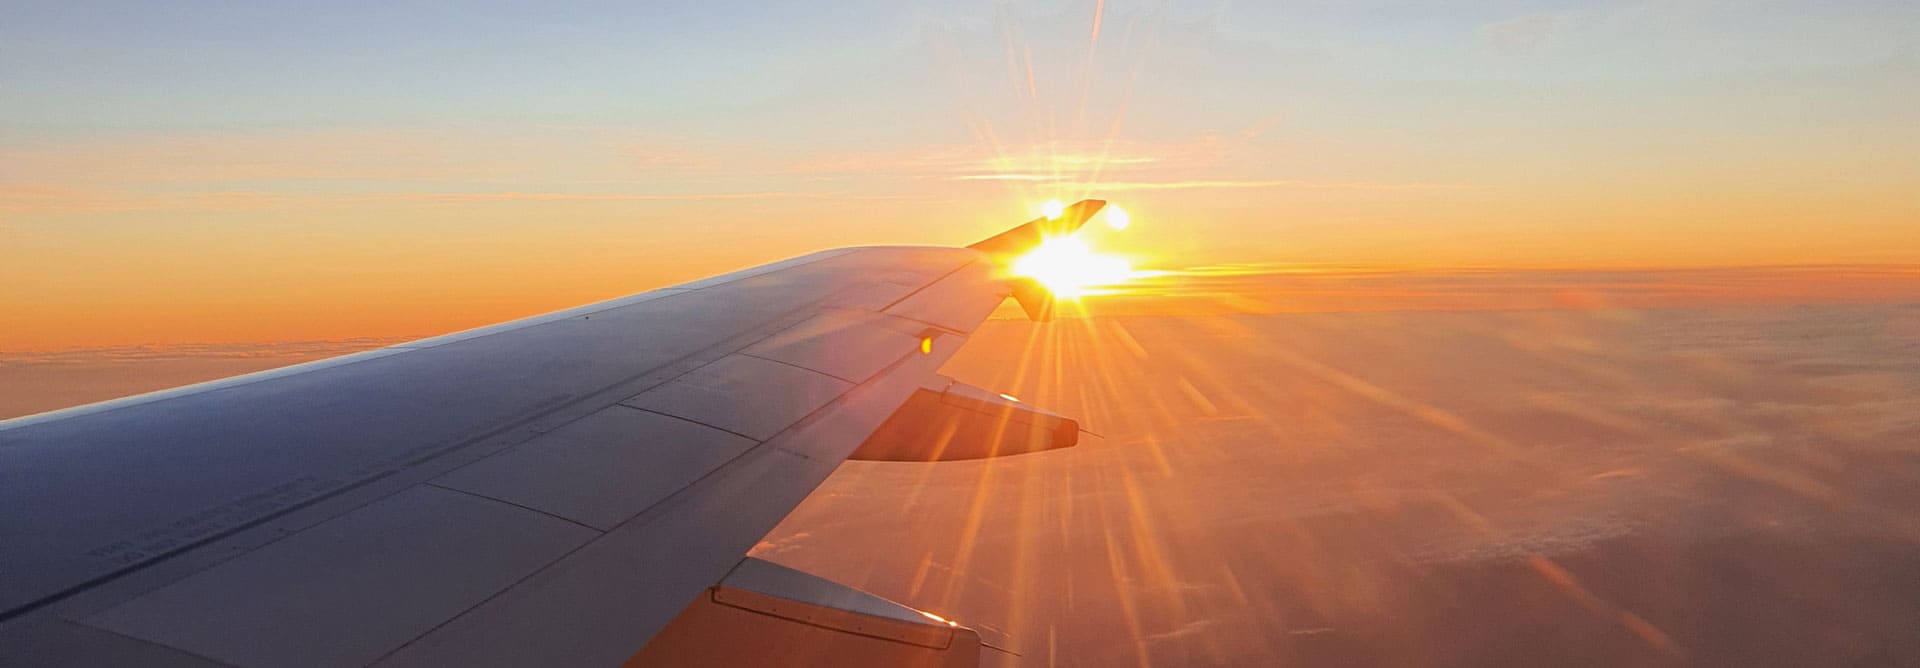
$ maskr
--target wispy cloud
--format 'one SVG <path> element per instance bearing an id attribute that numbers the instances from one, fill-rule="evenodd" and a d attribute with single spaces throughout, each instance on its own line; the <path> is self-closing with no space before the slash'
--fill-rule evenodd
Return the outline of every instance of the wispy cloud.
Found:
<path id="1" fill-rule="evenodd" d="M 1222 189 L 1303 189 L 1326 190 L 1431 190 L 1464 188 L 1459 184 L 1366 182 L 1295 180 L 1187 180 L 1183 181 L 1121 181 L 1086 183 L 1085 187 L 1102 191 L 1136 191 Z M 1068 181 L 1066 177 L 1030 174 L 970 174 L 953 178 L 964 181 L 1028 181 L 1045 182 Z"/>
<path id="2" fill-rule="evenodd" d="M 1004 174 L 971 174 L 956 176 L 953 180 L 968 181 L 1020 181 L 1039 182 L 1058 181 L 1064 178 L 1058 175 L 1011 173 Z"/>
<path id="3" fill-rule="evenodd" d="M 222 211 L 267 208 L 287 204 L 299 197 L 290 195 L 259 192 L 226 192 L 149 193 L 83 188 L 42 184 L 0 184 L 0 213 L 15 215 L 108 213 L 170 210 L 193 211 Z"/>
<path id="4" fill-rule="evenodd" d="M 820 200 L 855 199 L 888 199 L 892 197 L 833 191 L 770 191 L 665 193 L 480 191 L 470 192 L 309 192 L 229 191 L 160 193 L 29 184 L 25 185 L 0 185 L 0 213 L 19 215 L 43 215 L 175 211 L 198 212 L 272 209 L 293 206 L 305 207 L 372 202 L 396 202 L 459 203 L 563 201 L 642 202 L 797 199 Z"/>
<path id="5" fill-rule="evenodd" d="M 630 193 L 504 192 L 440 193 L 398 193 L 375 197 L 452 202 L 525 201 L 692 201 L 782 199 L 837 199 L 851 197 L 846 193 L 820 192 L 756 191 L 752 192 L 692 193 Z"/>
<path id="6" fill-rule="evenodd" d="M 0 147 L 0 162 L 46 182 L 180 183 L 185 182 L 375 180 L 441 180 L 506 175 L 523 166 L 513 159 L 527 154 L 524 143 L 488 135 L 467 136 L 449 132 L 397 128 L 360 130 L 303 130 L 258 132 L 181 133 L 123 138 L 105 138 Z"/>
<path id="7" fill-rule="evenodd" d="M 1613 270 L 1452 268 L 1448 269 L 1272 263 L 1215 265 L 1151 272 L 1107 295 L 1088 300 L 1090 312 L 1102 315 L 1382 311 L 1467 311 L 1555 309 L 1649 309 L 1741 305 L 1831 304 L 1913 304 L 1920 301 L 1920 266 L 1896 265 L 1617 269 Z"/>
<path id="8" fill-rule="evenodd" d="M 967 180 L 1041 181 L 1107 172 L 1200 167 L 1216 162 L 1225 151 L 1225 145 L 1216 134 L 1204 133 L 1188 139 L 1167 141 L 1054 141 L 1016 145 L 949 145 L 913 147 L 894 150 L 810 154 L 787 164 L 787 170 L 794 173 L 870 173 Z"/>
<path id="9" fill-rule="evenodd" d="M 1270 189 L 1365 190 L 1418 190 L 1457 189 L 1465 186 L 1456 184 L 1323 181 L 1303 180 L 1196 180 L 1192 181 L 1148 182 L 1104 182 L 1097 184 L 1100 189 L 1117 191 L 1138 190 L 1236 189 Z"/>

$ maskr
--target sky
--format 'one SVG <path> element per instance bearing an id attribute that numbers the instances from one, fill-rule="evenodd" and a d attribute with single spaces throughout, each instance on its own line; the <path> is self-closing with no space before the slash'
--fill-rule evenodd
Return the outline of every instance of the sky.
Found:
<path id="1" fill-rule="evenodd" d="M 0 352 L 154 343 L 271 341 L 427 335 L 617 296 L 834 246 L 881 243 L 966 244 L 1032 216 L 1048 198 L 1104 197 L 1127 207 L 1135 226 L 1087 232 L 1094 244 L 1151 268 L 1349 266 L 1401 269 L 1584 269 L 1920 265 L 1920 6 L 1910 2 L 1381 2 L 1143 3 L 1125 2 L 573 3 L 24 3 L 4 0 L 0 25 Z"/>
<path id="2" fill-rule="evenodd" d="M 1248 663 L 1285 654 L 1309 664 L 1377 662 L 1542 663 L 1493 654 L 1513 638 L 1604 639 L 1629 610 L 1691 651 L 1729 641 L 1732 655 L 1796 659 L 1911 646 L 1911 528 L 1920 366 L 1920 57 L 1920 4 L 1911 0 L 1466 0 L 646 2 L 0 2 L 0 418 L 325 357 L 592 302 L 841 245 L 970 243 L 1039 214 L 1048 199 L 1107 198 L 1133 214 L 1125 231 L 1090 224 L 1085 240 L 1148 271 L 1125 290 L 1089 298 L 1056 323 L 988 322 L 947 372 L 1082 419 L 1097 434 L 1062 454 L 934 468 L 850 464 L 759 547 L 760 553 L 927 609 L 1015 629 L 1028 643 L 1093 663 Z"/>

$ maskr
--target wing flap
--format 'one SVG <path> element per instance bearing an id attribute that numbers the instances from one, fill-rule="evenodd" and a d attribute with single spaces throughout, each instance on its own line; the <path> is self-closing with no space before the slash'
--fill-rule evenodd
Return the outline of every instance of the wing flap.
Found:
<path id="1" fill-rule="evenodd" d="M 978 632 L 823 578 L 749 557 L 704 596 L 696 598 L 658 637 L 626 664 L 632 666 L 734 665 L 931 666 L 979 666 L 983 645 Z"/>
<path id="2" fill-rule="evenodd" d="M 943 378 L 936 384 L 920 389 L 848 457 L 853 460 L 916 462 L 969 460 L 1023 454 L 1070 447 L 1078 443 L 1079 424 L 1074 420 L 1030 405 L 1012 397 Z"/>

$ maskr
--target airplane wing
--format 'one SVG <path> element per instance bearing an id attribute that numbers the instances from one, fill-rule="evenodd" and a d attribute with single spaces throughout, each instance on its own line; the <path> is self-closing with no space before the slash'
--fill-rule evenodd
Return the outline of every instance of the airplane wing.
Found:
<path id="1" fill-rule="evenodd" d="M 1103 205 L 1091 199 L 968 248 L 884 247 L 832 250 L 593 305 L 313 363 L 0 422 L 0 665 L 587 665 L 755 661 L 968 665 L 982 656 L 980 636 L 964 627 L 807 574 L 743 556 L 846 458 L 932 462 L 1072 446 L 1078 427 L 1069 420 L 939 376 L 938 368 L 1003 299 L 1018 292 L 1029 313 L 1045 312 L 1031 288 L 1003 277 L 999 264 L 1049 231 L 1071 231 Z"/>

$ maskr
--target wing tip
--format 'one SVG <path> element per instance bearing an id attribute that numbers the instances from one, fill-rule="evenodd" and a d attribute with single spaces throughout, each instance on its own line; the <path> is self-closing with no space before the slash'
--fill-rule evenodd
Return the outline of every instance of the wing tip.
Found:
<path id="1" fill-rule="evenodd" d="M 1088 198 L 1080 200 L 1063 208 L 1058 216 L 1037 218 L 967 247 L 998 258 L 1005 258 L 1015 256 L 1030 250 L 1047 237 L 1071 235 L 1107 205 L 1105 200 Z"/>

